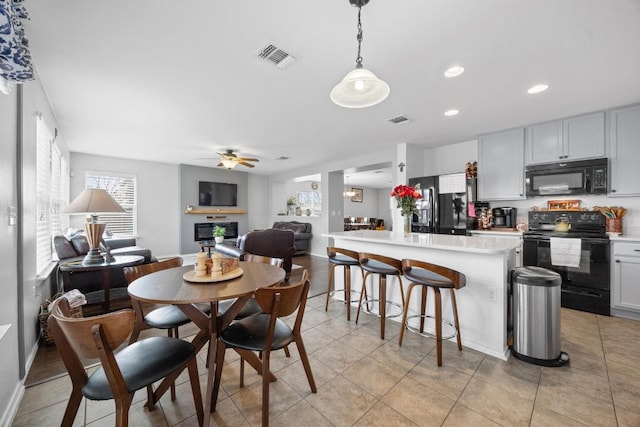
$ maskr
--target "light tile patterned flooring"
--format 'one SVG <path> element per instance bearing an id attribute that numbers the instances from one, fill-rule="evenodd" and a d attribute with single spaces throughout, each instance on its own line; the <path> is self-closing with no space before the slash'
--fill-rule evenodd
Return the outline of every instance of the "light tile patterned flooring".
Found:
<path id="1" fill-rule="evenodd" d="M 379 339 L 379 318 L 366 316 L 357 324 L 346 321 L 343 304 L 334 301 L 324 312 L 324 295 L 309 299 L 305 315 L 303 335 L 318 388 L 318 394 L 311 393 L 297 353 L 293 348 L 290 360 L 280 352 L 272 354 L 272 368 L 279 380 L 271 385 L 270 422 L 275 426 L 640 426 L 640 322 L 562 309 L 562 349 L 571 355 L 571 365 L 560 368 L 544 368 L 522 362 L 513 358 L 505 362 L 466 348 L 459 353 L 453 343 L 445 342 L 443 367 L 436 367 L 434 340 L 407 332 L 402 348 L 398 347 L 399 323 L 387 320 L 387 340 Z M 261 378 L 249 368 L 246 373 L 245 388 L 238 388 L 239 363 L 234 351 L 228 351 L 217 411 L 211 415 L 213 426 L 259 426 L 261 419 Z M 63 377 L 27 389 L 13 426 L 42 426 L 59 425 L 70 390 L 69 377 Z M 187 375 L 183 374 L 179 380 L 177 401 L 172 402 L 167 393 L 152 413 L 144 408 L 144 393 L 138 392 L 130 413 L 130 424 L 137 426 L 197 426 Z M 114 402 L 83 401 L 74 425 L 85 423 L 92 426 L 114 426 Z M 200 354 L 201 388 L 206 385 L 205 351 Z"/>

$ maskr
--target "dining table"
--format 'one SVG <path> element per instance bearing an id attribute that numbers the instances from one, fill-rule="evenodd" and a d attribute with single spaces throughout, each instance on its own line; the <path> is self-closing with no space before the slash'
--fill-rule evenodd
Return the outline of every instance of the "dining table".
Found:
<path id="1" fill-rule="evenodd" d="M 127 289 L 130 297 L 146 303 L 172 305 L 179 307 L 193 322 L 200 330 L 191 341 L 198 353 L 208 341 L 212 345 L 216 345 L 220 334 L 234 319 L 240 310 L 257 289 L 271 286 L 284 282 L 285 272 L 282 268 L 268 264 L 239 261 L 239 267 L 243 271 L 239 276 L 228 280 L 217 281 L 198 278 L 198 282 L 186 280 L 185 276 L 193 281 L 194 265 L 163 270 L 143 276 L 133 281 Z M 208 376 L 204 406 L 205 410 L 204 425 L 208 427 L 213 405 L 217 396 L 213 396 L 213 389 L 215 369 L 215 346 L 208 351 Z M 260 372 L 262 364 L 256 353 L 239 350 L 240 354 L 250 366 Z M 211 315 L 206 314 L 193 305 L 197 303 L 211 303 Z M 218 303 L 227 300 L 234 301 L 223 313 L 219 312 Z M 275 377 L 271 373 L 268 381 L 275 381 Z"/>

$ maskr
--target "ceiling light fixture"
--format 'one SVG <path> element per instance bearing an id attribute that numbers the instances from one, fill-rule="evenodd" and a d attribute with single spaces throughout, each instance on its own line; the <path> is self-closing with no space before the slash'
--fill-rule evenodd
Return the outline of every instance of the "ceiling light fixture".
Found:
<path id="1" fill-rule="evenodd" d="M 527 92 L 530 94 L 534 94 L 542 92 L 548 89 L 549 86 L 546 84 L 538 84 L 528 89 Z"/>
<path id="2" fill-rule="evenodd" d="M 238 161 L 234 159 L 223 159 L 220 161 L 225 168 L 229 169 L 233 169 L 238 163 Z"/>
<path id="3" fill-rule="evenodd" d="M 460 66 L 453 66 L 448 69 L 444 72 L 444 76 L 448 78 L 451 78 L 456 77 L 460 75 L 465 71 L 464 67 Z"/>
<path id="4" fill-rule="evenodd" d="M 459 112 L 459 110 L 455 109 L 449 109 L 451 110 L 447 110 L 444 114 L 446 116 L 454 116 L 458 114 Z"/>
<path id="5" fill-rule="evenodd" d="M 343 197 L 346 198 L 350 198 L 354 196 L 355 196 L 355 192 L 351 189 L 349 188 L 348 183 L 348 176 L 346 176 L 345 183 L 345 188 L 343 192 Z"/>
<path id="6" fill-rule="evenodd" d="M 358 46 L 356 62 L 356 67 L 345 76 L 340 83 L 335 86 L 331 92 L 330 97 L 333 102 L 341 107 L 350 108 L 362 108 L 375 105 L 383 101 L 389 95 L 390 89 L 387 83 L 377 78 L 373 73 L 362 66 L 361 46 L 363 37 L 361 18 L 361 8 L 367 4 L 370 0 L 349 0 L 351 5 L 358 8 L 358 15 L 357 36 Z"/>

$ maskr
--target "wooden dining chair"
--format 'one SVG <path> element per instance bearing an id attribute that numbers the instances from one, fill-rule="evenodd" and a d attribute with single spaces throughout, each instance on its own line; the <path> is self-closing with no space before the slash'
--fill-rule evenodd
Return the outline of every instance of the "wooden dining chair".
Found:
<path id="1" fill-rule="evenodd" d="M 132 304 L 135 314 L 135 321 L 133 330 L 130 337 L 129 344 L 136 342 L 139 338 L 141 331 L 154 328 L 157 329 L 167 330 L 167 336 L 172 337 L 179 338 L 179 326 L 192 322 L 186 314 L 176 306 L 172 305 L 161 306 L 147 312 L 145 312 L 141 301 L 132 298 Z M 183 261 L 182 257 L 174 257 L 162 261 L 129 267 L 124 267 L 124 274 L 126 279 L 129 284 L 135 280 L 145 275 L 171 268 L 182 267 Z M 196 304 L 197 308 L 206 313 L 210 313 L 210 304 Z M 176 400 L 175 385 L 171 384 L 171 396 L 172 400 Z"/>
<path id="2" fill-rule="evenodd" d="M 252 352 L 262 352 L 262 426 L 269 426 L 269 389 L 270 355 L 272 351 L 283 349 L 288 345 L 295 342 L 312 392 L 316 393 L 317 389 L 302 338 L 301 329 L 309 287 L 308 272 L 304 270 L 301 281 L 295 284 L 288 284 L 258 289 L 255 294 L 255 298 L 263 312 L 246 318 L 233 323 L 221 332 L 216 351 L 216 367 L 212 400 L 214 411 L 220 384 L 226 349 L 233 348 L 241 355 Z M 280 319 L 296 312 L 297 309 L 297 313 L 293 328 Z"/>
<path id="3" fill-rule="evenodd" d="M 195 347 L 190 343 L 176 338 L 166 337 L 152 337 L 138 341 L 122 349 L 116 354 L 115 349 L 125 342 L 134 327 L 134 311 L 129 309 L 86 318 L 71 318 L 67 299 L 59 298 L 51 304 L 48 325 L 72 382 L 72 390 L 61 425 L 65 427 L 72 426 L 83 396 L 91 400 L 114 400 L 116 407 L 116 426 L 127 426 L 129 409 L 136 391 L 143 388 L 147 388 L 147 409 L 151 412 L 164 393 L 186 366 L 189 373 L 191 387 L 199 425 L 203 426 L 204 418 Z M 81 360 L 96 358 L 100 360 L 101 366 L 88 377 Z M 164 378 L 166 379 L 154 391 L 153 384 Z"/>

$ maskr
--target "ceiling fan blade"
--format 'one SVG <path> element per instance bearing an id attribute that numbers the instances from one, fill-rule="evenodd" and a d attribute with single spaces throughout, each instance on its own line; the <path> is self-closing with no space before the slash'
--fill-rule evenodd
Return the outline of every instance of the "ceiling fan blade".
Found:
<path id="1" fill-rule="evenodd" d="M 242 161 L 246 161 L 259 162 L 259 159 L 255 158 L 247 158 L 239 157 L 238 160 Z"/>
<path id="2" fill-rule="evenodd" d="M 248 167 L 252 168 L 256 166 L 250 163 L 247 163 L 243 161 L 239 161 L 238 164 Z"/>

